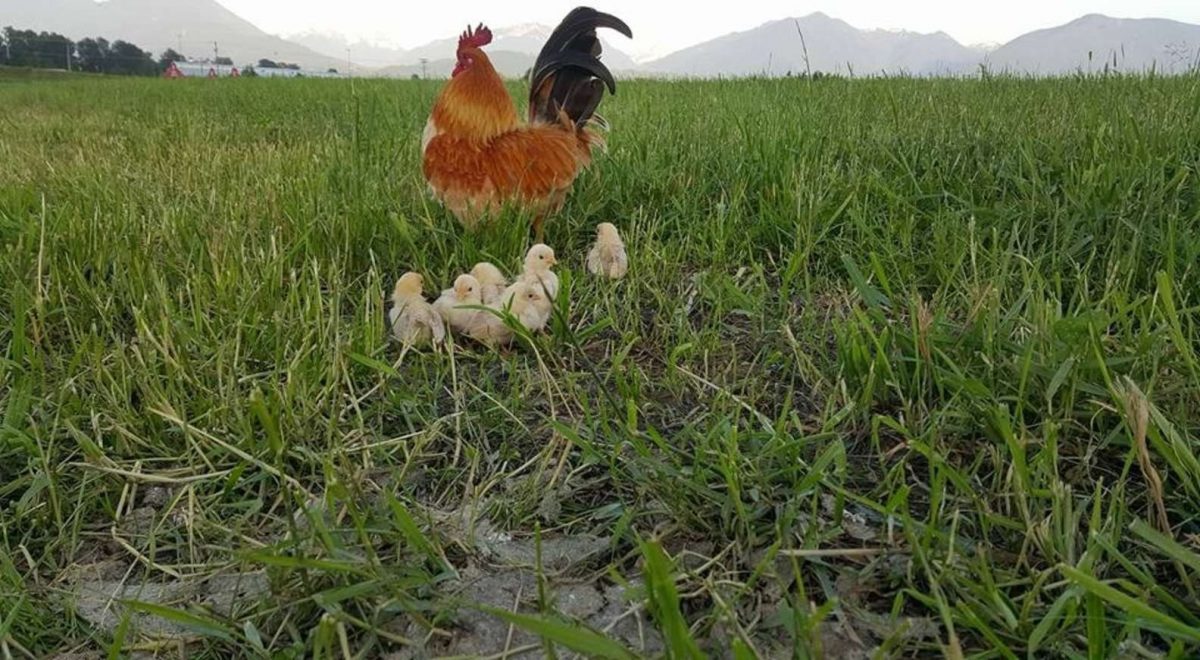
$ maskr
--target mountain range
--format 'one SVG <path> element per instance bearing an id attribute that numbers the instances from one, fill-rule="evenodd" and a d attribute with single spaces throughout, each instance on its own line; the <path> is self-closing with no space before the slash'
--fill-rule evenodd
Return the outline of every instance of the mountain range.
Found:
<path id="1" fill-rule="evenodd" d="M 890 73 L 935 74 L 956 74 L 972 69 L 980 59 L 980 53 L 960 44 L 945 33 L 923 34 L 905 31 L 861 30 L 822 13 L 816 13 L 800 18 L 791 18 L 773 21 L 751 30 L 729 34 L 676 52 L 645 64 L 643 69 L 652 73 L 707 77 L 711 76 L 778 75 L 808 71 L 859 75 Z"/>
<path id="2" fill-rule="evenodd" d="M 1031 32 L 996 47 L 966 47 L 943 32 L 925 33 L 891 30 L 863 30 L 819 12 L 801 17 L 783 19 L 700 43 L 651 61 L 637 63 L 616 44 L 605 41 L 603 58 L 611 70 L 624 75 L 716 77 L 720 76 L 779 75 L 809 71 L 853 75 L 953 75 L 976 71 L 982 66 L 994 72 L 1052 75 L 1101 70 L 1179 72 L 1200 69 L 1200 26 L 1166 19 L 1123 19 L 1091 14 L 1061 26 Z M 359 73 L 386 76 L 447 76 L 452 68 L 456 37 L 450 36 L 407 50 L 361 42 L 351 43 L 338 35 L 310 32 L 284 38 L 266 33 L 223 7 L 217 0 L 0 0 L 0 26 L 55 31 L 76 39 L 94 35 L 130 41 L 156 53 L 170 47 L 194 57 L 210 57 L 216 41 L 221 54 L 242 65 L 263 58 L 297 63 L 307 68 L 344 68 L 350 58 Z M 499 72 L 510 77 L 525 73 L 553 28 L 545 25 L 529 24 L 493 29 L 496 36 L 488 51 Z"/>
<path id="3" fill-rule="evenodd" d="M 335 35 L 324 35 L 309 32 L 288 37 L 314 50 L 328 55 L 345 54 L 347 47 L 355 63 L 377 68 L 376 75 L 408 77 L 412 75 L 427 75 L 433 77 L 448 77 L 455 64 L 454 55 L 457 44 L 457 36 L 439 39 L 412 49 L 381 48 L 362 43 L 353 44 Z M 502 75 L 513 77 L 520 76 L 532 66 L 537 55 L 553 30 L 551 26 L 536 24 L 526 24 L 493 29 L 494 38 L 487 51 L 492 63 Z M 601 35 L 604 62 L 613 71 L 629 72 L 636 70 L 637 65 L 632 58 Z"/>
<path id="4" fill-rule="evenodd" d="M 345 67 L 347 59 L 325 56 L 301 45 L 267 33 L 228 10 L 215 0 L 108 0 L 102 3 L 91 0 L 0 0 L 0 26 L 57 32 L 75 40 L 90 37 L 103 37 L 113 41 L 121 38 L 157 55 L 169 47 L 194 58 L 214 57 L 214 43 L 220 57 L 231 57 L 237 65 L 257 62 L 261 58 L 294 63 L 313 69 Z"/>
<path id="5" fill-rule="evenodd" d="M 1132 72 L 1154 70 L 1165 73 L 1180 73 L 1200 69 L 1200 26 L 1164 19 L 1119 19 L 1091 13 L 1060 27 L 1036 31 L 1020 36 L 986 55 L 984 63 L 990 70 L 1021 72 L 1036 74 L 1060 74 L 1078 71 L 1098 71 L 1106 68 Z"/>
<path id="6" fill-rule="evenodd" d="M 655 74 L 697 76 L 781 75 L 808 71 L 860 75 L 902 74 L 919 75 L 963 74 L 983 66 L 992 71 L 1018 74 L 1057 75 L 1104 69 L 1139 72 L 1152 69 L 1166 73 L 1179 73 L 1200 68 L 1200 26 L 1163 19 L 1121 19 L 1092 14 L 1058 27 L 1031 32 L 992 49 L 966 47 L 942 32 L 928 34 L 886 30 L 862 30 L 819 12 L 804 17 L 773 21 L 748 31 L 729 34 L 682 50 L 643 65 L 643 71 Z"/>

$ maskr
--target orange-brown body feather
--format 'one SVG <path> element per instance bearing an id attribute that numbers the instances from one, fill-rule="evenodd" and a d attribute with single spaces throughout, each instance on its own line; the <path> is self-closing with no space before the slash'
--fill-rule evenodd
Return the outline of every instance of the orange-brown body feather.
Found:
<path id="1" fill-rule="evenodd" d="M 535 213 L 541 219 L 561 208 L 571 187 L 580 173 L 590 162 L 593 147 L 602 146 L 603 140 L 585 127 L 577 127 L 563 114 L 559 123 L 523 123 L 519 118 L 513 101 L 486 55 L 477 48 L 466 48 L 459 52 L 470 59 L 471 65 L 448 82 L 435 102 L 423 139 L 423 172 L 432 192 L 464 225 L 471 227 L 506 203 L 514 203 Z"/>

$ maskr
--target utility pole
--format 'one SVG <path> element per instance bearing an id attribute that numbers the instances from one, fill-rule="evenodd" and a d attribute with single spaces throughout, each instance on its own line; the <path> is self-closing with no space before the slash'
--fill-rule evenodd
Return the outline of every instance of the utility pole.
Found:
<path id="1" fill-rule="evenodd" d="M 65 45 L 66 55 L 66 68 L 69 73 L 72 70 L 71 65 L 72 51 L 73 47 L 73 43 L 69 42 Z"/>
<path id="2" fill-rule="evenodd" d="M 422 79 L 425 79 L 427 76 L 427 68 L 428 58 L 420 58 L 420 62 L 422 74 Z"/>
<path id="3" fill-rule="evenodd" d="M 346 74 L 348 77 L 352 77 L 352 71 L 351 50 L 348 46 L 346 49 L 347 61 L 347 65 Z"/>
<path id="4" fill-rule="evenodd" d="M 217 62 L 219 58 L 219 51 L 218 42 L 214 40 L 213 45 L 214 59 L 213 61 L 214 65 L 219 66 Z"/>

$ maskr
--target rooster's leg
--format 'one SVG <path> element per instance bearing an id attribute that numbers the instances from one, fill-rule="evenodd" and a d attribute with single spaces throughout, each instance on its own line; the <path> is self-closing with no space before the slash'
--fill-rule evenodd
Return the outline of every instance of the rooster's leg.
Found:
<path id="1" fill-rule="evenodd" d="M 534 219 L 532 225 L 535 239 L 537 243 L 543 243 L 544 223 L 547 213 L 538 213 Z"/>
<path id="2" fill-rule="evenodd" d="M 551 196 L 538 209 L 532 225 L 536 240 L 539 243 L 543 242 L 544 227 L 544 223 L 548 216 L 554 215 L 561 211 L 565 203 L 567 190 L 563 189 L 551 194 Z"/>

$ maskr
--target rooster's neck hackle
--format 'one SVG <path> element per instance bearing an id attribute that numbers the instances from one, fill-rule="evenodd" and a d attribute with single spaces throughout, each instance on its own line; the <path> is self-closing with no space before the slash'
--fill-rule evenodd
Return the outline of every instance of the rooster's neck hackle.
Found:
<path id="1" fill-rule="evenodd" d="M 451 79 L 444 88 L 434 109 L 433 118 L 439 131 L 450 133 L 463 138 L 484 142 L 518 127 L 519 121 L 515 105 L 502 80 L 483 51 L 474 48 L 468 51 L 472 61 L 470 66 Z"/>

